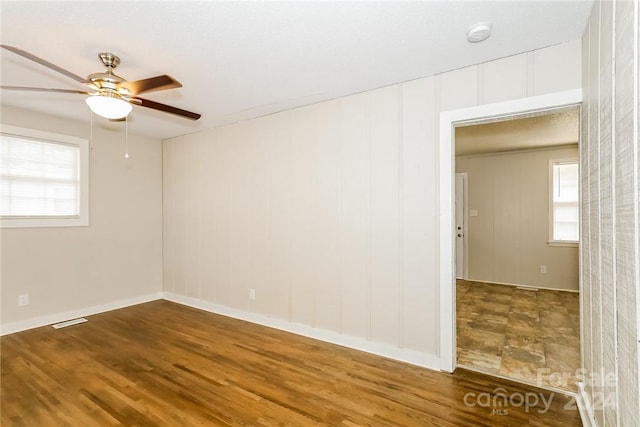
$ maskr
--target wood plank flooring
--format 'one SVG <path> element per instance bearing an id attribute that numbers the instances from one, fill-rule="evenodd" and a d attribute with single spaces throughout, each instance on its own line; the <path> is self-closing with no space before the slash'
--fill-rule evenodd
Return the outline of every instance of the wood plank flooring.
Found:
<path id="1" fill-rule="evenodd" d="M 89 322 L 58 330 L 45 327 L 1 337 L 1 406 L 0 425 L 5 426 L 181 426 L 226 425 L 267 426 L 364 425 L 383 426 L 560 425 L 564 426 L 581 425 L 577 410 L 564 408 L 573 403 L 569 397 L 462 370 L 453 374 L 441 373 L 253 324 L 216 315 L 165 301 L 157 301 L 89 317 Z M 534 408 L 522 404 L 524 397 L 533 403 L 535 397 L 540 401 Z M 551 400 L 550 410 L 545 411 L 542 398 Z"/>

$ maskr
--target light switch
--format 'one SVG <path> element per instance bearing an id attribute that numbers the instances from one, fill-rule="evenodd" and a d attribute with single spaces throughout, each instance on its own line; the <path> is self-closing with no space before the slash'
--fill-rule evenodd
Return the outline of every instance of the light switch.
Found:
<path id="1" fill-rule="evenodd" d="M 472 217 L 477 217 L 478 215 L 478 210 L 472 209 L 469 212 L 469 216 Z"/>

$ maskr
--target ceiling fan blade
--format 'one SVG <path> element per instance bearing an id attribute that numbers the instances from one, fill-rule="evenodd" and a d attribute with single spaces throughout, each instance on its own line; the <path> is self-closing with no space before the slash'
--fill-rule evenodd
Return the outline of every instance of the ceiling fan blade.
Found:
<path id="1" fill-rule="evenodd" d="M 156 91 L 182 87 L 182 84 L 168 75 L 160 75 L 151 78 L 128 82 L 123 82 L 118 85 L 119 88 L 125 88 L 133 95 L 135 95 L 146 92 Z"/>
<path id="2" fill-rule="evenodd" d="M 3 48 L 23 57 L 42 65 L 62 74 L 75 80 L 80 83 L 84 83 L 86 82 L 85 78 L 81 77 L 45 60 L 25 51 L 12 46 L 4 45 L 0 45 Z"/>
<path id="3" fill-rule="evenodd" d="M 69 93 L 80 94 L 84 94 L 88 95 L 90 92 L 68 89 L 43 88 L 13 86 L 0 86 L 0 89 L 7 90 L 20 91 L 43 92 Z"/>
<path id="4" fill-rule="evenodd" d="M 137 105 L 177 115 L 194 121 L 199 119 L 202 115 L 195 113 L 191 112 L 164 104 L 159 103 L 146 99 L 135 97 L 136 98 L 131 98 L 131 102 Z"/>

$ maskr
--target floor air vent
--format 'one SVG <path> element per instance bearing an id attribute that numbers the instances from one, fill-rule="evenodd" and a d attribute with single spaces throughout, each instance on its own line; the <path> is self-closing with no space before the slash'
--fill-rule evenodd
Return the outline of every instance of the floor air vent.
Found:
<path id="1" fill-rule="evenodd" d="M 58 329 L 82 323 L 87 322 L 87 319 L 83 318 L 77 318 L 79 319 L 75 319 L 62 322 L 55 324 L 52 325 L 53 328 Z"/>

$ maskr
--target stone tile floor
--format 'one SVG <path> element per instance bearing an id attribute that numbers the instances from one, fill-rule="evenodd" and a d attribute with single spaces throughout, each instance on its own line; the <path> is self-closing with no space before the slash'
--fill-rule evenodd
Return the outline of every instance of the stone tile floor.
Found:
<path id="1" fill-rule="evenodd" d="M 579 316 L 579 293 L 547 290 L 523 290 L 518 287 L 457 280 L 457 365 L 533 384 L 576 392 L 575 373 L 580 366 Z"/>

